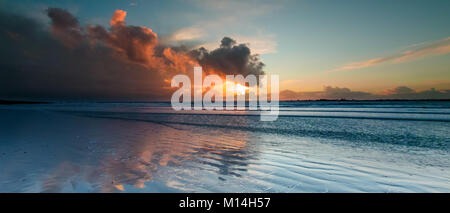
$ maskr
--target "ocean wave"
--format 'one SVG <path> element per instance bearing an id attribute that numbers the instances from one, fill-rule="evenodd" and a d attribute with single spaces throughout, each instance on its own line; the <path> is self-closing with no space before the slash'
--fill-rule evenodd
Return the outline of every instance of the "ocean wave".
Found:
<path id="1" fill-rule="evenodd" d="M 66 113 L 93 118 L 112 119 L 147 122 L 168 126 L 172 128 L 178 128 L 174 125 L 184 125 L 209 128 L 218 128 L 254 132 L 259 132 L 271 134 L 290 135 L 319 138 L 337 139 L 347 141 L 369 143 L 373 142 L 432 148 L 444 150 L 450 150 L 450 138 L 446 133 L 438 135 L 432 133 L 423 135 L 423 131 L 419 134 L 413 130 L 425 127 L 420 123 L 412 127 L 410 121 L 426 123 L 430 123 L 441 122 L 449 128 L 449 120 L 383 118 L 361 117 L 327 116 L 285 116 L 281 115 L 277 121 L 267 123 L 259 121 L 258 115 L 240 114 L 194 114 L 172 113 L 146 113 L 112 112 L 84 112 L 64 111 Z M 406 128 L 410 127 L 412 131 L 387 131 L 386 126 L 396 127 L 392 122 L 404 122 L 399 124 L 406 125 Z M 355 128 L 350 128 L 353 124 L 348 121 L 354 119 L 353 123 L 357 125 L 362 125 L 373 126 L 375 120 L 376 128 L 366 129 L 359 131 Z M 325 119 L 327 123 L 328 128 L 324 128 L 324 123 L 317 122 L 317 119 Z M 369 123 L 362 123 L 357 120 L 368 120 Z M 398 129 L 402 129 L 400 125 Z"/>

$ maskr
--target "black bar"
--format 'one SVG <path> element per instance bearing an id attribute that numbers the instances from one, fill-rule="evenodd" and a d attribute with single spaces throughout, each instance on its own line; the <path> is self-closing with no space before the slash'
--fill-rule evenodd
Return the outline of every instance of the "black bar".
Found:
<path id="1" fill-rule="evenodd" d="M 151 212 L 156 209 L 167 210 L 174 210 L 178 212 L 192 211 L 197 212 L 231 212 L 235 210 L 273 212 L 279 209 L 286 209 L 299 210 L 296 212 L 312 212 L 305 209 L 309 209 L 333 211 L 338 210 L 377 210 L 384 211 L 388 209 L 396 208 L 404 210 L 409 209 L 423 208 L 427 206 L 435 208 L 441 206 L 445 209 L 448 205 L 450 201 L 450 194 L 408 194 L 404 193 L 394 194 L 380 194 L 372 193 L 368 194 L 338 193 L 317 194 L 299 193 L 292 194 L 270 193 L 196 193 L 190 194 L 182 193 L 136 194 L 132 193 L 128 194 L 30 194 L 19 194 L 12 193 L 8 194 L 0 194 L 0 205 L 12 205 L 19 208 L 26 204 L 38 208 L 45 208 L 58 206 L 64 208 L 83 208 L 87 205 L 90 209 L 93 206 L 103 208 L 107 206 L 114 209 L 132 210 L 146 208 Z M 195 201 L 196 207 L 182 207 L 183 202 L 189 204 Z M 211 201 L 212 205 L 209 209 L 206 200 Z M 267 201 L 269 197 L 271 201 Z"/>

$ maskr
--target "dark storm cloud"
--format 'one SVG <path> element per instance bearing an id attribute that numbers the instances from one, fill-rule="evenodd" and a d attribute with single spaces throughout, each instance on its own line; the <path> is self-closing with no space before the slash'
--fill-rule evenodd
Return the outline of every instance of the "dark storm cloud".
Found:
<path id="1" fill-rule="evenodd" d="M 73 47 L 77 45 L 82 41 L 83 37 L 82 33 L 82 29 L 80 28 L 78 20 L 74 17 L 67 11 L 62 9 L 56 8 L 50 8 L 46 11 L 48 16 L 51 20 L 51 29 L 54 36 L 61 40 L 63 43 L 69 47 Z"/>
<path id="2" fill-rule="evenodd" d="M 195 50 L 184 47 L 171 47 L 158 42 L 156 34 L 149 28 L 125 24 L 126 11 L 116 10 L 111 18 L 110 27 L 92 26 L 82 27 L 76 17 L 64 9 L 50 8 L 44 11 L 49 18 L 50 28 L 46 27 L 25 16 L 0 11 L 0 42 L 3 46 L 0 50 L 0 98 L 75 99 L 168 99 L 173 89 L 169 88 L 168 80 L 174 75 L 182 73 L 190 73 L 196 65 L 204 65 L 207 72 L 209 67 L 216 73 L 258 74 L 262 72 L 263 65 L 256 56 L 251 55 L 248 47 L 242 44 L 238 45 L 230 38 L 223 38 L 221 47 L 210 52 L 204 48 Z"/>
<path id="3" fill-rule="evenodd" d="M 94 47 L 84 40 L 82 32 L 78 30 L 78 23 L 68 12 L 58 9 L 48 9 L 47 13 L 51 19 L 51 33 L 31 19 L 18 15 L 10 14 L 0 11 L 0 42 L 2 46 L 0 50 L 0 98 L 32 98 L 55 99 L 158 99 L 163 97 L 167 91 L 161 89 L 164 85 L 160 75 L 146 67 L 120 60 L 114 50 L 108 47 L 99 45 Z M 71 40 L 61 40 L 60 35 L 66 34 L 65 38 L 79 38 L 76 46 Z"/>
<path id="4" fill-rule="evenodd" d="M 153 51 L 157 43 L 157 35 L 149 28 L 137 26 L 129 26 L 125 25 L 124 19 L 126 15 L 126 12 L 121 10 L 116 10 L 110 22 L 111 28 L 107 30 L 102 26 L 90 26 L 88 29 L 88 36 L 102 42 L 110 47 L 122 52 L 126 55 L 128 59 L 134 62 L 145 64 L 151 63 Z"/>
<path id="5" fill-rule="evenodd" d="M 214 72 L 221 72 L 225 74 L 242 74 L 245 76 L 249 74 L 260 75 L 264 74 L 263 69 L 264 65 L 259 59 L 257 55 L 252 55 L 249 47 L 245 44 L 236 44 L 236 41 L 228 37 L 224 37 L 221 42 L 220 47 L 212 51 L 209 51 L 204 48 L 201 48 L 192 52 L 192 53 L 202 67 L 207 70 L 211 70 Z"/>

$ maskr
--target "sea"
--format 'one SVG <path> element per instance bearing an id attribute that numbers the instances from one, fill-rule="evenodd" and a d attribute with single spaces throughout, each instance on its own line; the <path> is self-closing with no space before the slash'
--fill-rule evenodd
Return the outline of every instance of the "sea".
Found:
<path id="1" fill-rule="evenodd" d="M 241 110 L 237 111 L 174 111 L 169 102 L 55 102 L 47 104 L 24 104 L 0 106 L 0 192 L 272 192 L 276 193 L 313 192 L 450 192 L 450 101 L 281 101 L 278 119 L 274 121 L 260 121 L 260 111 Z"/>

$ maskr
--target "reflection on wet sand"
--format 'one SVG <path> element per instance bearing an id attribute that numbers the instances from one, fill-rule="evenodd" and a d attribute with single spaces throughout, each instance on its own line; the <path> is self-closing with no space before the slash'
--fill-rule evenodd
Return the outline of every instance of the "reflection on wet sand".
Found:
<path id="1" fill-rule="evenodd" d="M 228 176 L 241 176 L 240 172 L 246 172 L 246 160 L 250 157 L 246 150 L 248 139 L 248 132 L 233 131 L 233 136 L 228 136 L 229 132 L 199 127 L 193 127 L 181 125 L 175 125 L 171 126 L 155 124 L 150 122 L 121 121 L 113 119 L 98 119 L 108 123 L 107 128 L 103 126 L 97 127 L 105 134 L 110 134 L 104 142 L 98 142 L 105 151 L 98 159 L 94 165 L 84 166 L 84 171 L 80 170 L 83 166 L 76 161 L 69 162 L 65 161 L 60 163 L 42 182 L 43 192 L 56 192 L 61 191 L 63 185 L 74 176 L 78 176 L 97 191 L 106 192 L 125 191 L 127 185 L 142 189 L 146 187 L 146 183 L 152 180 L 154 176 L 160 176 L 158 170 L 165 167 L 188 167 L 196 164 L 209 165 L 218 175 L 217 180 L 222 181 Z"/>

